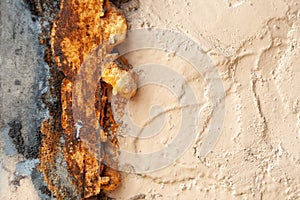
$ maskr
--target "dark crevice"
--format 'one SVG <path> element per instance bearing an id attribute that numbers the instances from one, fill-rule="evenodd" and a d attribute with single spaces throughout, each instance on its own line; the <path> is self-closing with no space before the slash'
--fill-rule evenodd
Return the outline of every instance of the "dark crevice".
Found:
<path id="1" fill-rule="evenodd" d="M 13 144 L 14 144 L 16 149 L 19 154 L 25 155 L 26 147 L 26 145 L 24 143 L 24 139 L 21 132 L 22 126 L 22 125 L 21 121 L 17 119 L 17 120 L 12 121 L 7 124 L 10 126 L 10 129 L 8 134 L 12 140 Z"/>
<path id="2" fill-rule="evenodd" d="M 116 7 L 120 8 L 123 3 L 126 3 L 130 1 L 131 0 L 111 0 L 111 1 Z"/>

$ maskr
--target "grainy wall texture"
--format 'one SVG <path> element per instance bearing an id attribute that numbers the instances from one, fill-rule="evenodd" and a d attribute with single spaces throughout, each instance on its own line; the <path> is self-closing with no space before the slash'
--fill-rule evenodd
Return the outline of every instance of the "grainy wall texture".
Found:
<path id="1" fill-rule="evenodd" d="M 182 155 L 173 162 L 160 166 L 151 159 L 142 161 L 150 164 L 151 171 L 143 170 L 133 163 L 124 163 L 130 166 L 121 167 L 121 186 L 105 195 L 115 199 L 260 199 L 300 199 L 300 67 L 300 4 L 298 0 L 214 0 L 158 1 L 131 0 L 113 2 L 124 11 L 129 27 L 136 37 L 134 30 L 139 29 L 151 31 L 158 29 L 167 34 L 172 30 L 179 34 L 180 38 L 173 38 L 171 44 L 164 44 L 164 34 L 156 33 L 159 49 L 142 49 L 124 53 L 128 61 L 137 71 L 141 84 L 136 95 L 130 102 L 127 111 L 135 123 L 141 126 L 158 123 L 146 130 L 158 131 L 160 133 L 140 140 L 129 136 L 134 130 L 124 125 L 118 139 L 120 148 L 124 152 L 133 152 L 137 155 L 151 152 L 168 147 L 177 134 L 189 134 L 196 129 L 197 133 L 191 145 L 176 150 L 182 151 Z M 40 131 L 41 122 L 60 109 L 56 83 L 62 80 L 62 75 L 54 69 L 47 55 L 50 28 L 59 6 L 58 1 L 44 1 L 0 0 L 1 49 L 0 54 L 1 129 L 0 146 L 0 199 L 55 199 L 43 180 L 43 176 L 37 169 L 39 162 L 38 155 L 42 137 Z M 206 78 L 210 70 L 199 71 L 193 64 L 199 57 L 208 58 L 217 71 L 224 90 L 223 106 L 216 114 L 213 96 Z M 187 84 L 193 93 L 196 107 L 200 109 L 195 123 L 186 130 L 178 132 L 182 123 L 188 123 L 194 113 L 183 119 L 180 105 L 187 93 Z M 183 85 L 176 79 L 168 78 L 168 71 L 159 71 L 166 77 L 155 84 L 141 85 L 147 75 L 159 78 L 159 74 L 148 71 L 144 66 L 163 66 L 173 70 L 187 81 Z M 66 164 L 62 155 L 58 155 L 56 166 L 60 166 L 57 182 L 63 182 L 61 190 L 66 193 L 73 191 L 71 180 L 67 176 Z M 214 139 L 210 148 L 211 152 L 204 156 L 202 150 L 215 118 L 219 120 L 220 133 Z M 185 46 L 183 39 L 191 40 L 203 50 L 199 54 Z M 193 58 L 179 56 L 182 48 L 186 49 Z M 150 40 L 132 41 L 133 44 L 150 44 Z M 40 41 L 39 33 L 43 33 L 45 41 Z M 156 116 L 166 123 L 155 122 Z M 123 120 L 121 115 L 116 114 L 117 121 Z M 47 80 L 56 74 L 56 80 Z M 176 88 L 179 84 L 179 93 L 176 97 Z M 112 96 L 113 106 L 117 106 Z M 164 84 L 171 86 L 164 89 Z"/>

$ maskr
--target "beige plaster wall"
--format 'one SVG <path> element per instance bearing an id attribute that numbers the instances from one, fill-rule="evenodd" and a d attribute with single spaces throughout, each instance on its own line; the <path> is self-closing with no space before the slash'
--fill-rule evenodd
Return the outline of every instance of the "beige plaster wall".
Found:
<path id="1" fill-rule="evenodd" d="M 197 42 L 211 59 L 218 71 L 225 89 L 225 116 L 221 133 L 218 138 L 216 145 L 212 148 L 213 152 L 204 157 L 199 158 L 200 151 L 210 125 L 211 113 L 210 96 L 205 94 L 207 84 L 200 73 L 194 70 L 190 63 L 182 61 L 179 56 L 173 55 L 155 50 L 146 50 L 130 53 L 127 57 L 132 65 L 137 67 L 149 63 L 157 63 L 171 68 L 186 78 L 198 99 L 197 101 L 202 110 L 199 125 L 199 134 L 194 142 L 177 161 L 162 169 L 149 173 L 123 173 L 123 186 L 110 194 L 117 199 L 138 199 L 142 198 L 149 199 L 300 199 L 300 164 L 299 160 L 300 152 L 299 138 L 300 134 L 300 104 L 299 100 L 300 82 L 300 23 L 299 2 L 278 0 L 274 1 L 244 0 L 216 0 L 212 1 L 198 0 L 176 1 L 171 0 L 165 1 L 152 1 L 141 1 L 139 9 L 134 12 L 127 12 L 131 28 L 147 28 L 151 29 L 160 28 L 178 31 Z M 159 135 L 143 140 L 131 140 L 129 136 L 122 139 L 120 145 L 123 149 L 137 153 L 147 153 L 166 147 L 178 130 L 178 124 L 187 122 L 187 119 L 180 119 L 180 112 L 174 112 L 167 114 L 167 121 Z M 157 85 L 150 85 L 140 90 L 130 104 L 131 113 L 135 122 L 139 123 L 144 119 L 151 118 L 151 105 L 139 100 L 159 99 L 161 106 L 177 105 L 176 99 L 171 100 L 173 96 L 167 91 L 159 91 Z"/>

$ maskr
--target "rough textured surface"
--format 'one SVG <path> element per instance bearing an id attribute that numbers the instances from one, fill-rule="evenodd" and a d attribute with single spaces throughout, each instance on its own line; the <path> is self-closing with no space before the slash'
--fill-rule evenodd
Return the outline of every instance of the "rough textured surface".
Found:
<path id="1" fill-rule="evenodd" d="M 86 198 L 100 194 L 101 189 L 108 191 L 114 190 L 120 184 L 120 174 L 112 168 L 115 164 L 113 158 L 113 150 L 107 155 L 107 149 L 111 146 L 116 146 L 116 138 L 114 135 L 117 125 L 114 121 L 107 95 L 108 95 L 107 86 L 101 82 L 101 68 L 107 65 L 111 66 L 115 66 L 116 72 L 130 74 L 113 64 L 114 56 L 109 54 L 114 46 L 124 41 L 127 30 L 127 24 L 122 12 L 116 9 L 113 4 L 108 1 L 84 1 L 62 0 L 60 6 L 60 10 L 51 30 L 51 45 L 52 53 L 56 66 L 62 71 L 65 76 L 62 82 L 61 89 L 61 104 L 62 108 L 61 117 L 61 123 L 63 130 L 63 134 L 57 133 L 62 131 L 57 129 L 54 123 L 51 125 L 48 120 L 44 122 L 41 130 L 44 135 L 40 157 L 41 161 L 40 170 L 44 173 L 46 182 L 50 185 L 49 189 L 55 193 L 56 197 L 60 199 L 71 198 L 77 195 L 67 194 L 62 194 L 59 183 L 53 183 L 57 175 L 48 173 L 49 167 L 49 162 L 57 162 L 56 156 L 55 152 L 60 143 L 60 135 L 66 141 L 62 145 L 64 157 L 68 167 L 75 189 L 75 193 L 83 198 Z M 120 77 L 115 74 L 111 74 L 111 78 L 115 79 L 118 84 Z M 118 93 L 123 94 L 119 89 L 119 84 L 113 85 Z M 51 168 L 55 168 L 54 164 Z M 126 87 L 122 89 L 125 91 Z M 104 166 L 103 161 L 106 162 Z"/>
<path id="2" fill-rule="evenodd" d="M 1 2 L 1 9 L 6 10 L 1 15 L 1 29 L 6 30 L 1 33 L 1 44 L 3 48 L 7 48 L 11 50 L 15 56 L 10 60 L 10 52 L 1 53 L 1 67 L 2 71 L 1 76 L 1 116 L 1 128 L 4 139 L 1 144 L 5 153 L 1 159 L 1 172 L 3 175 L 2 188 L 5 189 L 11 185 L 16 186 L 20 186 L 20 180 L 32 179 L 37 190 L 38 196 L 34 197 L 29 195 L 28 198 L 39 198 L 46 199 L 55 197 L 61 199 L 72 199 L 76 198 L 80 199 L 82 191 L 75 187 L 73 174 L 69 172 L 64 153 L 64 143 L 63 130 L 61 124 L 61 82 L 64 77 L 53 63 L 50 45 L 50 34 L 53 22 L 57 15 L 59 8 L 59 1 L 29 1 L 25 4 L 20 1 L 13 3 L 6 1 Z M 120 175 L 107 168 L 102 173 L 112 177 L 115 183 L 105 187 L 107 190 L 115 188 Z M 107 100 L 96 99 L 104 106 L 100 109 L 103 109 L 110 115 L 101 117 L 102 121 L 107 121 L 107 116 L 112 115 Z M 14 198 L 20 199 L 13 194 L 1 192 L 1 199 Z M 23 187 L 11 189 L 12 192 L 24 189 L 28 187 L 28 180 Z M 4 162 L 9 158 L 6 156 L 17 156 L 17 157 L 14 162 Z M 107 87 L 105 84 L 100 92 L 107 96 Z M 45 118 L 49 118 L 43 124 L 41 128 L 39 123 Z M 40 129 L 43 131 L 43 143 L 40 150 L 42 132 L 41 134 Z M 100 190 L 96 190 L 87 195 L 98 194 Z M 38 151 L 40 154 L 41 162 L 34 158 L 38 158 Z M 24 10 L 21 18 L 15 13 L 20 13 Z M 99 193 L 99 198 L 105 198 L 105 195 Z M 105 22 L 110 20 L 104 20 L 104 23 L 107 27 L 109 24 Z M 30 15 L 27 5 L 29 6 L 32 15 Z M 43 172 L 45 177 L 37 171 L 38 170 Z M 11 99 L 18 103 L 15 106 Z M 20 158 L 17 153 L 25 156 Z M 27 165 L 23 165 L 28 162 L 33 164 Z M 24 69 L 27 74 L 24 77 Z M 14 76 L 20 73 L 20 77 Z M 25 174 L 24 168 L 28 168 Z M 44 179 L 48 185 L 44 184 Z M 48 189 L 48 188 L 54 193 L 52 194 Z M 111 30 L 112 33 L 117 30 Z M 14 175 L 5 175 L 9 173 Z M 111 141 L 115 142 L 116 138 Z M 7 176 L 9 180 L 5 180 Z"/>
<path id="3" fill-rule="evenodd" d="M 110 194 L 117 199 L 165 199 L 300 199 L 300 191 L 299 100 L 299 29 L 299 2 L 279 0 L 275 1 L 238 1 L 234 0 L 200 1 L 141 1 L 139 8 L 136 12 L 128 13 L 127 19 L 131 28 L 164 28 L 181 31 L 198 42 L 201 46 L 211 57 L 221 75 L 226 91 L 226 115 L 224 123 L 224 128 L 216 146 L 211 153 L 204 159 L 199 159 L 200 148 L 204 138 L 200 136 L 191 148 L 176 162 L 170 166 L 152 173 L 142 174 L 131 174 L 123 173 L 122 187 Z M 188 79 L 191 86 L 195 85 L 195 93 L 199 92 L 200 101 L 204 99 L 201 88 L 206 88 L 199 73 L 193 70 L 189 63 L 183 62 L 177 56 L 164 55 L 155 51 L 143 51 L 143 53 L 132 53 L 127 56 L 128 61 L 134 66 L 138 66 L 155 61 L 160 64 L 164 64 L 171 67 Z M 119 140 L 120 147 L 134 151 L 149 152 L 156 147 L 161 148 L 155 141 L 161 138 L 163 142 L 166 131 L 161 136 L 151 140 L 134 142 L 130 137 Z M 136 98 L 150 101 L 151 94 L 156 94 L 156 87 L 137 92 Z M 147 104 L 135 101 L 131 104 L 133 112 L 138 109 L 140 114 L 149 112 Z M 205 136 L 208 126 L 203 119 L 200 123 Z M 147 115 L 136 115 L 131 111 L 134 119 L 147 119 Z"/>
<path id="4" fill-rule="evenodd" d="M 0 155 L 0 199 L 39 199 L 38 195 L 45 198 L 43 191 L 48 191 L 39 189 L 45 186 L 43 182 L 38 183 L 40 179 L 33 175 L 37 173 L 40 178 L 41 176 L 36 170 L 37 160 L 41 139 L 39 130 L 41 121 L 46 117 L 47 113 L 40 97 L 47 88 L 47 79 L 48 69 L 43 59 L 43 49 L 39 46 L 38 41 L 39 24 L 36 20 L 30 13 L 25 4 L 21 1 L 0 1 L 1 12 L 0 16 L 1 30 L 1 36 L 0 40 L 1 46 L 1 53 L 0 57 L 1 73 L 0 88 L 1 96 L 0 103 L 1 115 L 0 119 L 1 123 Z M 31 163 L 30 165 L 25 163 Z"/>
<path id="5" fill-rule="evenodd" d="M 177 1 L 131 1 L 118 5 L 124 10 L 129 25 L 132 29 L 141 27 L 146 28 L 160 27 L 180 31 L 197 41 L 210 56 L 220 72 L 226 91 L 226 117 L 222 134 L 213 152 L 203 160 L 198 158 L 200 148 L 203 138 L 200 136 L 192 147 L 173 165 L 155 172 L 146 174 L 132 174 L 122 173 L 121 187 L 107 195 L 119 199 L 300 199 L 299 130 L 300 126 L 299 111 L 299 70 L 300 33 L 299 1 L 222 0 L 211 1 L 199 0 Z M 26 55 L 15 55 L 20 44 L 28 44 L 27 49 L 36 41 L 35 34 L 28 34 L 29 26 L 38 27 L 37 23 L 31 22 L 31 17 L 20 1 L 0 1 L 1 9 L 1 47 L 6 50 L 1 52 L 1 94 L 7 98 L 2 98 L 1 111 L 1 182 L 0 199 L 51 199 L 51 193 L 44 187 L 34 187 L 31 179 L 39 181 L 40 174 L 33 170 L 30 177 L 21 170 L 21 176 L 16 176 L 16 164 L 27 159 L 19 154 L 8 133 L 14 131 L 19 132 L 18 125 L 12 131 L 9 123 L 20 121 L 22 125 L 22 134 L 25 146 L 31 146 L 27 140 L 33 124 L 40 124 L 27 117 L 38 99 L 30 95 L 36 80 L 33 75 L 43 65 L 36 65 L 36 60 L 41 57 L 36 55 L 35 51 L 26 51 Z M 177 70 L 189 80 L 199 94 L 199 99 L 204 99 L 202 93 L 205 85 L 197 73 L 190 69 L 188 64 L 176 57 L 150 51 L 145 51 L 140 54 L 126 56 L 130 63 L 134 66 L 155 61 L 163 62 Z M 137 146 L 139 150 L 151 150 L 157 146 L 160 139 L 137 144 L 126 138 L 120 138 L 119 145 Z M 145 97 L 138 91 L 136 99 L 152 100 L 153 89 L 145 88 Z M 148 112 L 144 101 L 138 109 L 140 114 L 132 117 L 147 118 L 142 114 Z M 207 128 L 206 124 L 200 122 L 204 135 Z M 59 107 L 52 107 L 49 113 L 55 114 Z M 58 86 L 50 88 L 53 92 L 59 91 Z M 37 113 L 37 119 L 44 115 Z M 47 9 L 40 7 L 41 12 Z M 163 142 L 168 139 L 160 138 Z M 64 155 L 58 155 L 61 159 Z"/>

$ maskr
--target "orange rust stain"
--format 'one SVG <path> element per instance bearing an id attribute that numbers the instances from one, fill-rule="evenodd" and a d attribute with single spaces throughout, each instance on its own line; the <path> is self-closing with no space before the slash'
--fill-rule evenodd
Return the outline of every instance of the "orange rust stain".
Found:
<path id="1" fill-rule="evenodd" d="M 112 48 L 112 47 L 125 39 L 127 28 L 126 20 L 120 11 L 115 8 L 109 1 L 103 0 L 62 0 L 59 14 L 53 25 L 51 36 L 51 44 L 53 57 L 57 66 L 65 75 L 61 88 L 61 99 L 62 109 L 61 122 L 66 141 L 64 147 L 64 154 L 69 170 L 74 178 L 73 182 L 77 191 L 82 197 L 87 198 L 99 194 L 102 189 L 109 191 L 114 190 L 120 183 L 120 176 L 119 172 L 101 163 L 102 159 L 111 160 L 105 153 L 103 147 L 100 153 L 101 157 L 96 156 L 84 143 L 76 138 L 76 130 L 73 117 L 72 103 L 74 103 L 72 96 L 75 78 L 79 71 L 83 63 L 93 51 L 101 52 L 97 58 L 91 61 L 94 65 L 101 65 L 106 55 Z M 114 120 L 112 110 L 108 101 L 107 94 L 110 86 L 102 81 L 93 83 L 97 86 L 96 94 L 89 99 L 94 103 L 96 111 L 96 115 L 103 130 L 100 138 L 104 138 L 102 142 L 110 143 L 111 146 L 117 146 L 117 140 L 114 134 L 118 126 Z M 40 170 L 45 174 L 45 181 L 49 184 L 49 189 L 55 193 L 57 197 L 61 197 L 58 190 L 47 173 L 47 167 L 56 161 L 51 157 L 57 154 L 50 150 L 57 149 L 56 145 L 62 133 L 57 131 L 50 125 L 49 121 L 45 121 L 42 126 L 41 130 L 44 136 L 40 156 L 41 161 Z M 95 138 L 91 138 L 91 143 L 103 144 L 99 141 L 95 141 Z M 114 166 L 117 164 L 112 162 L 110 165 Z M 107 141 L 104 139 L 108 137 Z"/>
<path id="2" fill-rule="evenodd" d="M 40 149 L 40 152 L 39 157 L 41 161 L 41 162 L 38 168 L 44 175 L 44 180 L 48 185 L 48 189 L 53 192 L 55 196 L 60 197 L 63 199 L 67 197 L 64 193 L 60 192 L 56 185 L 54 184 L 52 179 L 54 178 L 51 174 L 51 169 L 55 168 L 55 158 L 58 153 L 57 150 L 58 150 L 57 145 L 59 140 L 61 136 L 61 132 L 55 131 L 55 126 L 54 128 L 52 123 L 50 119 L 47 119 L 42 123 L 41 130 L 43 137 L 42 145 Z"/>

